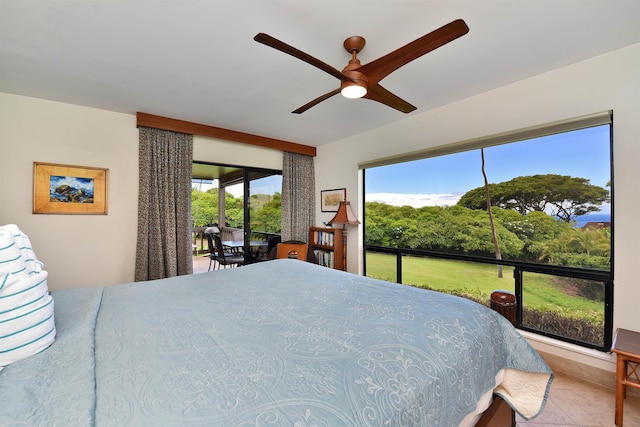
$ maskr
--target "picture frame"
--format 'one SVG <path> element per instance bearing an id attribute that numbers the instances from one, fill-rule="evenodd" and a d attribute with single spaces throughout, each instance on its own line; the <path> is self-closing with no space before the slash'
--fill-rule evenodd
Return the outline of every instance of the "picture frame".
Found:
<path id="1" fill-rule="evenodd" d="M 346 188 L 339 188 L 341 189 L 321 190 L 321 212 L 337 212 L 339 207 L 340 202 L 346 200 Z"/>
<path id="2" fill-rule="evenodd" d="M 108 169 L 95 167 L 79 166 L 38 162 L 34 162 L 33 171 L 33 214 L 66 214 L 107 215 L 107 205 Z"/>

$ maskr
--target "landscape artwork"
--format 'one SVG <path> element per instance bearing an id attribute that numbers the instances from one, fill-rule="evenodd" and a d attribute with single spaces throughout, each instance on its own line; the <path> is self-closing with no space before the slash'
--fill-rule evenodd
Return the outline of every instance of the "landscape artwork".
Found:
<path id="1" fill-rule="evenodd" d="M 346 189 L 342 188 L 343 189 L 321 190 L 321 212 L 337 212 L 340 202 L 346 200 Z"/>
<path id="2" fill-rule="evenodd" d="M 94 180 L 91 178 L 67 176 L 62 176 L 52 175 L 50 178 L 50 202 L 77 203 L 93 203 L 94 187 Z"/>
<path id="3" fill-rule="evenodd" d="M 107 199 L 108 169 L 93 167 L 66 165 L 34 162 L 33 214 L 107 214 Z"/>

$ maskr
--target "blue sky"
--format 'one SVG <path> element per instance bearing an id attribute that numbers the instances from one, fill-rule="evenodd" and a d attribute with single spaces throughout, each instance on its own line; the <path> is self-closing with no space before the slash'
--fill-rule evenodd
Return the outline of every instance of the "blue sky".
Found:
<path id="1" fill-rule="evenodd" d="M 251 188 L 253 194 L 267 194 L 272 195 L 276 192 L 281 193 L 282 181 L 282 175 L 273 175 L 271 176 L 252 181 Z M 200 184 L 200 180 L 192 180 L 192 187 L 198 188 L 203 192 L 213 188 L 218 188 L 218 180 L 207 181 Z M 243 196 L 244 192 L 244 185 L 242 183 L 226 187 L 226 191 L 237 198 Z"/>
<path id="2" fill-rule="evenodd" d="M 610 179 L 609 174 L 610 157 L 609 148 L 609 126 L 601 126 L 514 143 L 485 148 L 485 169 L 489 182 L 496 183 L 507 181 L 518 176 L 525 176 L 539 174 L 557 174 L 590 179 L 591 184 L 604 187 Z M 365 173 L 366 201 L 378 201 L 398 206 L 405 205 L 417 207 L 431 205 L 454 205 L 461 195 L 470 190 L 484 185 L 481 167 L 481 158 L 480 149 L 472 151 L 382 167 L 367 169 Z M 603 213 L 609 213 L 609 206 L 603 206 Z"/>

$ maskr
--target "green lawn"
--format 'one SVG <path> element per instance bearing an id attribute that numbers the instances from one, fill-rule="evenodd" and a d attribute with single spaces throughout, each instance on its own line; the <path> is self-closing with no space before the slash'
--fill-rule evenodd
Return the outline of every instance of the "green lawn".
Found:
<path id="1" fill-rule="evenodd" d="M 470 296 L 481 301 L 489 301 L 491 292 L 495 290 L 507 290 L 514 293 L 515 285 L 512 267 L 503 266 L 503 277 L 498 279 L 498 267 L 494 265 L 440 259 L 403 256 L 403 283 L 410 285 Z M 566 293 L 556 277 L 541 274 L 525 273 L 524 288 L 524 306 L 547 312 L 554 312 L 570 317 L 587 319 L 591 321 L 604 322 L 604 303 Z M 396 282 L 396 256 L 392 255 L 368 252 L 367 257 L 367 276 Z"/>

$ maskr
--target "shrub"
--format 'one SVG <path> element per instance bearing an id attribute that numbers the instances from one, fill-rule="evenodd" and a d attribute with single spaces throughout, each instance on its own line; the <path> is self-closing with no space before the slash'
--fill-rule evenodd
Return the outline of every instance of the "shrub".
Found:
<path id="1" fill-rule="evenodd" d="M 604 342 L 604 325 L 600 323 L 590 321 L 583 318 L 572 318 L 560 313 L 550 312 L 545 312 L 527 307 L 523 307 L 522 322 L 523 326 L 536 330 L 597 345 L 602 345 Z"/>
<path id="2" fill-rule="evenodd" d="M 600 346 L 604 343 L 604 325 L 600 322 L 587 319 L 569 316 L 563 313 L 538 310 L 527 307 L 523 307 L 522 320 L 522 326 L 542 332 L 564 337 Z M 482 292 L 472 291 L 465 289 L 458 289 L 448 293 L 474 301 L 485 306 L 490 307 L 490 296 Z M 433 289 L 423 285 L 407 285 L 410 286 L 437 291 L 437 289 Z"/>

